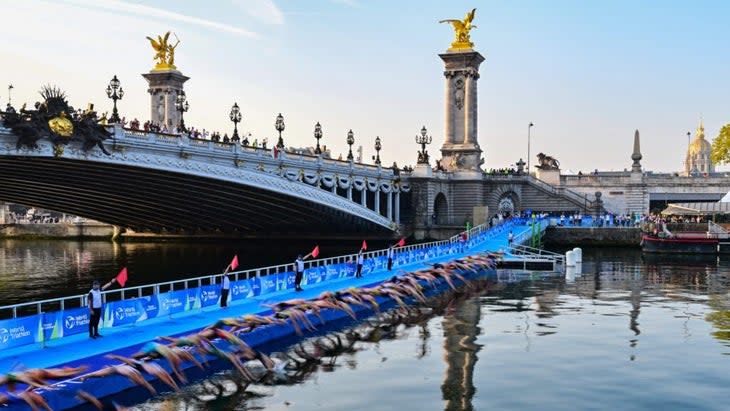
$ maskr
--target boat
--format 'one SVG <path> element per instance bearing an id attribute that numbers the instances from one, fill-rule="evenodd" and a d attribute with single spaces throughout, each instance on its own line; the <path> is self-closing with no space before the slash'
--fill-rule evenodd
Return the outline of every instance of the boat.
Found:
<path id="1" fill-rule="evenodd" d="M 705 233 L 699 233 L 693 232 L 691 233 L 678 233 L 670 237 L 669 236 L 663 237 L 645 234 L 643 235 L 641 244 L 643 252 L 652 253 L 679 253 L 702 254 L 717 254 L 720 249 L 720 240 L 715 236 L 710 237 Z"/>
<path id="2" fill-rule="evenodd" d="M 652 234 L 644 232 L 641 243 L 642 251 L 647 253 L 682 254 L 730 254 L 730 232 L 724 227 L 712 221 L 704 223 L 690 223 L 670 224 L 670 228 L 666 223 L 661 223 L 661 232 L 655 229 Z M 696 217 L 715 220 L 719 219 L 727 221 L 727 216 L 730 216 L 730 201 L 720 201 L 718 202 L 669 204 L 661 214 L 665 216 Z M 730 191 L 726 197 L 730 198 Z"/>

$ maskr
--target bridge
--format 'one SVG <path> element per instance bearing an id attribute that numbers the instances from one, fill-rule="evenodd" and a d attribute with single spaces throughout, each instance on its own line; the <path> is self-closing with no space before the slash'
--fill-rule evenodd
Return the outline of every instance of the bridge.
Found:
<path id="1" fill-rule="evenodd" d="M 18 138 L 8 129 L 0 126 L 0 200 L 29 205 L 73 214 L 140 232 L 179 234 L 229 234 L 239 236 L 283 235 L 316 233 L 328 236 L 362 234 L 387 237 L 398 231 L 400 220 L 400 195 L 409 191 L 409 184 L 389 168 L 282 152 L 274 158 L 272 151 L 191 138 L 187 136 L 133 131 L 114 125 L 109 127 L 113 136 L 102 143 L 109 155 L 96 148 L 86 151 L 74 143 L 55 145 L 48 139 L 38 139 L 37 148 L 17 147 Z"/>
<path id="2" fill-rule="evenodd" d="M 0 201 L 14 202 L 86 217 L 132 231 L 169 234 L 251 237 L 332 236 L 387 237 L 413 234 L 417 238 L 447 238 L 464 230 L 464 226 L 484 224 L 496 213 L 511 214 L 526 210 L 568 212 L 596 215 L 608 211 L 615 213 L 644 213 L 664 202 L 720 199 L 730 187 L 730 178 L 720 174 L 699 178 L 655 174 L 642 171 L 638 130 L 634 137 L 631 172 L 562 175 L 557 162 L 542 165 L 533 175 L 520 160 L 516 173 L 496 175 L 484 172 L 477 124 L 479 67 L 486 59 L 471 47 L 439 53 L 445 67 L 445 126 L 440 160 L 432 167 L 426 145 L 432 142 L 424 126 L 415 142 L 421 146 L 416 167 L 410 172 L 311 155 L 286 152 L 281 141 L 279 153 L 238 144 L 192 138 L 185 128 L 182 116 L 187 109 L 183 85 L 189 78 L 175 69 L 154 69 L 142 76 L 149 82 L 151 122 L 168 130 L 183 130 L 175 134 L 147 132 L 121 128 L 118 117 L 109 128 L 112 137 L 99 143 L 105 150 L 82 148 L 77 142 L 68 143 L 55 129 L 33 144 L 18 144 L 21 137 L 0 126 Z M 54 114 L 36 121 L 37 128 L 50 128 L 50 121 L 67 121 L 59 108 L 66 100 L 49 105 L 48 100 L 37 108 L 56 107 Z M 75 110 L 75 121 L 87 120 L 86 129 L 93 133 L 98 118 Z M 231 118 L 236 128 L 241 112 L 231 111 Z M 64 94 L 46 89 L 55 100 L 64 99 Z M 277 120 L 277 131 L 285 126 Z"/>

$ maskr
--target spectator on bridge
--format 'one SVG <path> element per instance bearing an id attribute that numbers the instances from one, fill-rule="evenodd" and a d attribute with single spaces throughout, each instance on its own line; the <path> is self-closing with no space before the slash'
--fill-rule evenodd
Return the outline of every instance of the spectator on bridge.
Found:
<path id="1" fill-rule="evenodd" d="M 265 151 L 267 148 L 268 140 L 265 136 L 262 141 L 262 147 Z"/>
<path id="2" fill-rule="evenodd" d="M 228 133 L 225 133 L 222 140 L 224 144 L 225 143 L 230 143 L 230 139 L 227 134 Z"/>
<path id="3" fill-rule="evenodd" d="M 258 140 L 256 139 L 254 139 L 252 146 L 255 149 L 259 148 L 258 147 Z"/>
<path id="4" fill-rule="evenodd" d="M 249 141 L 247 136 L 244 136 L 244 138 L 242 142 L 242 145 L 245 147 L 249 146 Z"/>
<path id="5" fill-rule="evenodd" d="M 87 304 L 89 308 L 90 319 L 89 324 L 89 338 L 95 339 L 103 336 L 98 332 L 98 327 L 103 309 L 102 298 L 101 290 L 102 291 L 110 287 L 117 279 L 113 279 L 100 288 L 100 283 L 98 280 L 94 280 L 92 284 L 92 288 L 87 296 Z"/>
<path id="6" fill-rule="evenodd" d="M 508 246 L 510 246 L 511 248 L 514 238 L 514 236 L 512 230 L 510 230 L 508 234 Z"/>

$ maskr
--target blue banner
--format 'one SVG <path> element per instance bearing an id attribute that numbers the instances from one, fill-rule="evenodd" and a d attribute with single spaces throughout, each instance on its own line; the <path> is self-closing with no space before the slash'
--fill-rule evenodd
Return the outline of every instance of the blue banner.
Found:
<path id="1" fill-rule="evenodd" d="M 185 311 L 186 307 L 188 294 L 187 290 L 183 290 L 179 291 L 171 291 L 157 295 L 157 301 L 158 307 L 157 316 L 167 316 Z"/>
<path id="2" fill-rule="evenodd" d="M 264 295 L 275 292 L 277 291 L 277 287 L 276 274 L 271 274 L 259 278 L 261 288 L 260 295 Z"/>
<path id="3" fill-rule="evenodd" d="M 39 315 L 35 315 L 27 317 L 23 317 L 5 320 L 0 321 L 0 349 L 10 348 L 30 344 L 32 344 L 37 341 L 39 336 L 41 319 Z"/>
<path id="4" fill-rule="evenodd" d="M 83 308 L 68 309 L 61 312 L 60 319 L 62 330 L 62 334 L 64 337 L 80 333 L 88 333 L 88 325 L 90 321 L 90 315 L 88 307 L 81 307 Z"/>
<path id="5" fill-rule="evenodd" d="M 337 279 L 340 277 L 340 264 L 334 264 L 336 265 L 332 265 L 325 267 L 324 266 L 325 276 L 326 274 L 325 280 L 328 281 L 332 280 Z"/>
<path id="6" fill-rule="evenodd" d="M 59 338 L 63 336 L 62 331 L 62 327 L 60 323 L 61 312 L 56 311 L 56 312 L 43 313 L 41 317 L 42 317 L 41 329 L 43 330 L 43 340 L 46 341 Z"/>
<path id="7" fill-rule="evenodd" d="M 221 290 L 221 285 L 215 284 L 200 287 L 200 299 L 201 307 L 205 307 L 215 305 L 219 303 Z"/>
<path id="8" fill-rule="evenodd" d="M 231 282 L 231 299 L 232 301 L 245 299 L 254 296 L 254 292 L 252 287 L 251 280 L 248 279 L 244 280 L 235 281 Z"/>
<path id="9" fill-rule="evenodd" d="M 294 272 L 286 272 L 284 273 L 279 273 L 277 276 L 277 290 L 281 291 L 294 288 Z"/>
<path id="10" fill-rule="evenodd" d="M 141 299 L 136 298 L 134 299 L 118 301 L 107 303 L 105 308 L 104 325 L 108 327 L 111 326 L 117 326 L 134 323 L 138 321 L 142 321 L 146 319 L 146 313 L 142 303 Z"/>
<path id="11" fill-rule="evenodd" d="M 255 277 L 250 279 L 249 280 L 253 294 L 253 296 L 257 296 L 261 295 L 261 280 L 259 277 Z"/>
<path id="12" fill-rule="evenodd" d="M 156 318 L 160 313 L 160 308 L 159 299 L 158 295 L 152 295 L 139 298 L 140 303 L 146 314 L 146 319 Z"/>
<path id="13" fill-rule="evenodd" d="M 319 267 L 313 267 L 305 270 L 304 273 L 303 284 L 307 285 L 311 285 L 319 283 L 321 278 L 320 271 Z"/>
<path id="14" fill-rule="evenodd" d="M 185 307 L 185 311 L 201 308 L 200 295 L 200 290 L 198 287 L 186 290 L 187 292 L 187 302 Z"/>

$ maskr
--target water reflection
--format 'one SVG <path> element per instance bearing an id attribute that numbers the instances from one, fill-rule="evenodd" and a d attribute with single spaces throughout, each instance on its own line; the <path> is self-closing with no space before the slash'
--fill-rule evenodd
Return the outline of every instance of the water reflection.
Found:
<path id="1" fill-rule="evenodd" d="M 481 331 L 479 327 L 481 309 L 478 298 L 471 298 L 449 308 L 443 319 L 444 345 L 444 359 L 446 363 L 445 377 L 441 387 L 443 398 L 446 403 L 444 407 L 446 411 L 464 410 L 468 411 L 473 410 L 472 399 L 476 391 L 473 380 L 474 374 L 474 368 L 478 358 L 477 354 L 482 347 L 474 342 Z"/>

